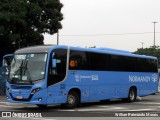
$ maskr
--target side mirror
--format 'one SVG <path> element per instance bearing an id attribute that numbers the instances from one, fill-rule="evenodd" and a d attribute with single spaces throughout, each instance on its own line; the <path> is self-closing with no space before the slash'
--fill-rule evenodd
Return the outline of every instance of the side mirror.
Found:
<path id="1" fill-rule="evenodd" d="M 56 59 L 52 59 L 52 68 L 56 68 L 57 62 L 57 60 Z"/>

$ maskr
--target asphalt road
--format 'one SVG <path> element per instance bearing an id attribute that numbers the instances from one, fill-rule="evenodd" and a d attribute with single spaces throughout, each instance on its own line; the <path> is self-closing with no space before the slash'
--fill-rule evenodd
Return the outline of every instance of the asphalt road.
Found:
<path id="1" fill-rule="evenodd" d="M 76 118 L 77 119 L 83 119 L 90 120 L 88 119 L 97 120 L 106 119 L 106 117 L 110 119 L 124 120 L 124 118 L 129 118 L 130 120 L 135 119 L 135 117 L 141 118 L 141 119 L 145 120 L 156 119 L 160 119 L 160 94 L 155 94 L 157 95 L 152 95 L 144 97 L 140 100 L 135 101 L 137 102 L 132 103 L 128 103 L 124 101 L 120 100 L 115 100 L 104 102 L 98 102 L 86 103 L 82 104 L 79 108 L 73 109 L 64 109 L 60 107 L 62 106 L 57 105 L 53 106 L 49 106 L 45 109 L 41 109 L 34 105 L 27 105 L 10 103 L 6 102 L 5 97 L 0 96 L 0 112 L 1 120 L 6 120 L 11 118 L 8 116 L 12 116 L 12 120 L 17 120 L 23 116 L 23 120 L 26 119 L 30 119 L 43 120 L 44 118 L 48 120 L 56 120 L 60 119 L 71 120 Z M 27 118 L 29 116 L 32 118 Z M 37 116 L 35 117 L 33 119 L 33 116 Z"/>

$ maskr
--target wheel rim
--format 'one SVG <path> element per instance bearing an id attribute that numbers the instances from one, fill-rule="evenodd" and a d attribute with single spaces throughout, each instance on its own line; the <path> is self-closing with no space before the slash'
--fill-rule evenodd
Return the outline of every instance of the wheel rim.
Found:
<path id="1" fill-rule="evenodd" d="M 68 98 L 68 103 L 72 105 L 75 103 L 75 97 L 71 95 L 69 95 Z"/>
<path id="2" fill-rule="evenodd" d="M 135 96 L 134 92 L 135 91 L 131 90 L 130 95 L 130 100 L 134 100 Z"/>

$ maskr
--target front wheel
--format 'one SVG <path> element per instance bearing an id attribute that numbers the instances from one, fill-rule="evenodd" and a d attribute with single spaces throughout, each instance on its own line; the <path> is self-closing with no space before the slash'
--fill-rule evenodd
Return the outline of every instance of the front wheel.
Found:
<path id="1" fill-rule="evenodd" d="M 136 90 L 133 88 L 132 87 L 129 91 L 128 97 L 128 101 L 131 102 L 132 102 L 136 101 L 137 95 Z"/>
<path id="2" fill-rule="evenodd" d="M 71 109 L 79 106 L 80 102 L 80 98 L 78 94 L 76 93 L 78 92 L 72 91 L 70 92 L 68 93 L 70 94 L 68 94 L 66 103 L 61 106 L 68 109 Z"/>

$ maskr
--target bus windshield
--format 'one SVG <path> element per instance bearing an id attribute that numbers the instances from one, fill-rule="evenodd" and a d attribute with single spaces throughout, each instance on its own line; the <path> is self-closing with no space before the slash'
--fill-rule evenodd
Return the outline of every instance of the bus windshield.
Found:
<path id="1" fill-rule="evenodd" d="M 10 83 L 34 83 L 34 81 L 36 81 L 44 79 L 45 75 L 45 68 L 47 57 L 47 53 L 43 53 L 39 54 L 18 54 L 14 55 L 13 62 L 12 60 L 10 72 L 9 79 L 8 79 Z"/>

